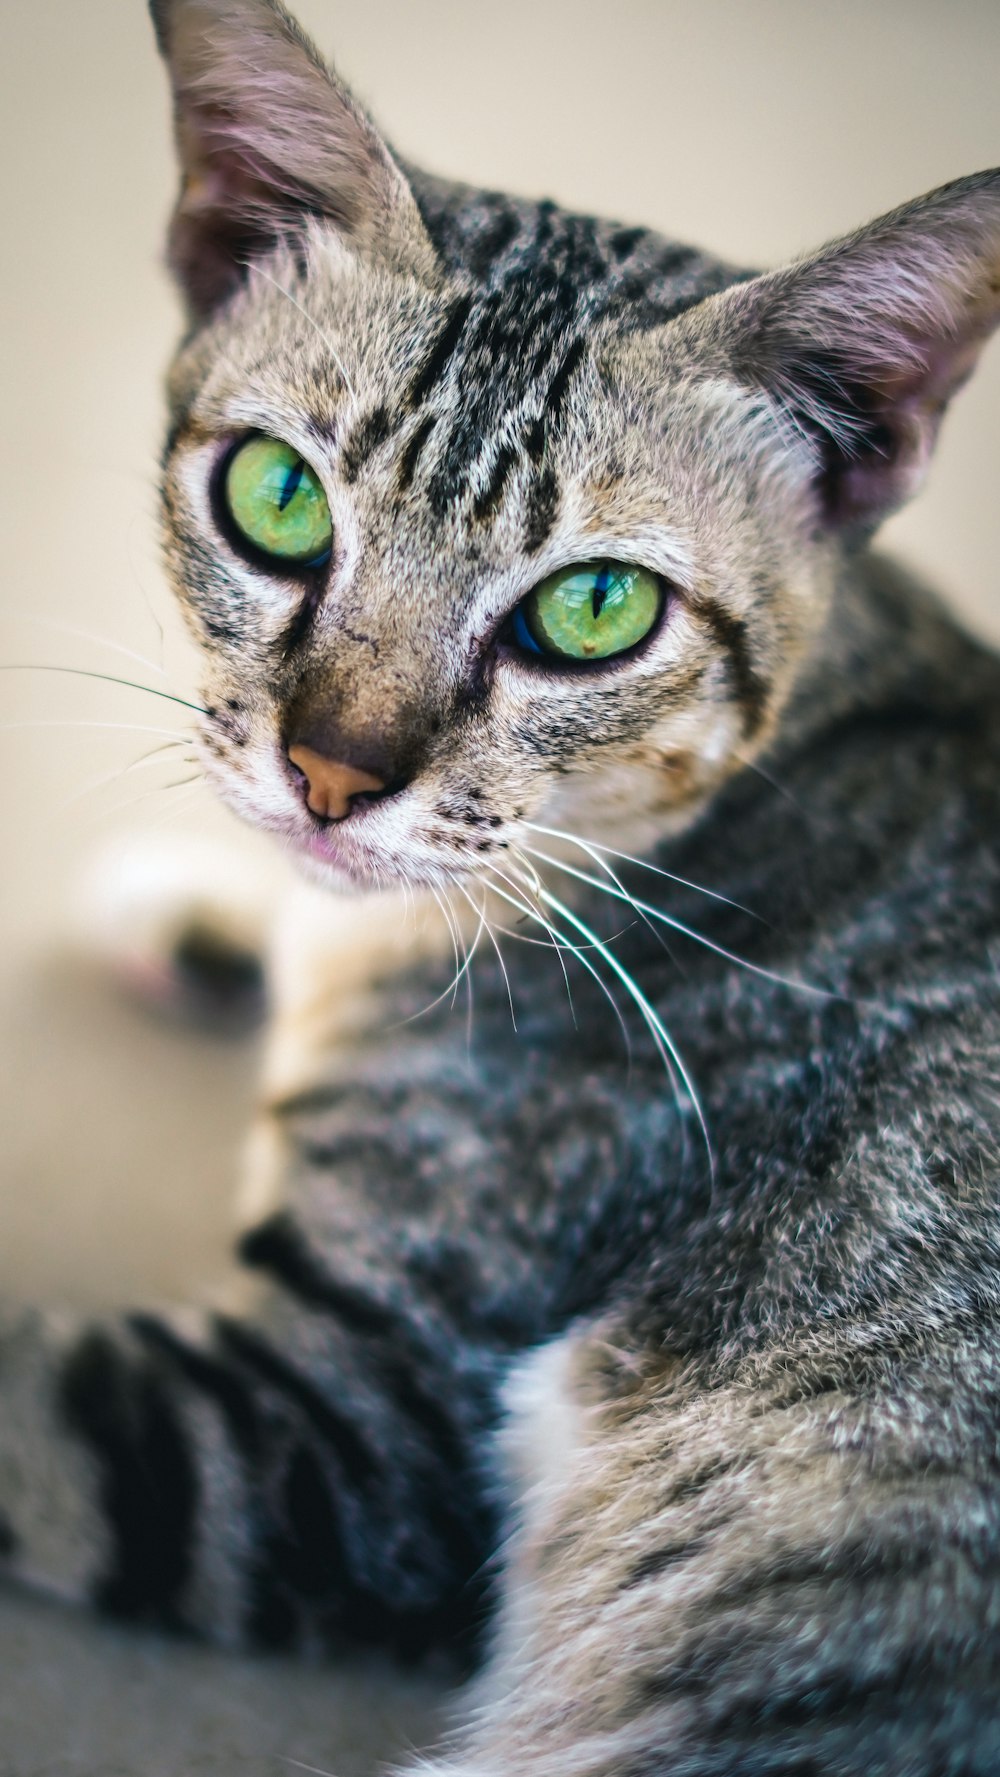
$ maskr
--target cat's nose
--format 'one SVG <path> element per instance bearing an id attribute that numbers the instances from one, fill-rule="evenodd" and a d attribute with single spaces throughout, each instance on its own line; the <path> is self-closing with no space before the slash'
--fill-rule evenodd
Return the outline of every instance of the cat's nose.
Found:
<path id="1" fill-rule="evenodd" d="M 288 748 L 288 759 L 303 775 L 306 781 L 306 804 L 313 813 L 327 821 L 342 821 L 351 811 L 352 800 L 359 795 L 380 793 L 386 788 L 385 782 L 371 773 L 350 764 L 330 759 L 312 748 L 302 745 L 294 745 Z"/>

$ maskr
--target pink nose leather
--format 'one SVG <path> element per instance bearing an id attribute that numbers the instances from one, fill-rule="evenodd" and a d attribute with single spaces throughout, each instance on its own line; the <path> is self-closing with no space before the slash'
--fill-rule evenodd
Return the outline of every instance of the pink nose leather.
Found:
<path id="1" fill-rule="evenodd" d="M 347 764 L 331 760 L 311 748 L 296 745 L 288 749 L 288 758 L 303 774 L 307 781 L 307 807 L 320 818 L 335 821 L 343 819 L 350 813 L 351 799 L 358 794 L 379 792 L 385 788 L 384 782 L 371 774 Z"/>

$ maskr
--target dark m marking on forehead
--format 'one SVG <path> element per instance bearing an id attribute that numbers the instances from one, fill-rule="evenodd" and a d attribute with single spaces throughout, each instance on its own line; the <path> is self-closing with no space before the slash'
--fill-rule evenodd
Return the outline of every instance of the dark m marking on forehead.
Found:
<path id="1" fill-rule="evenodd" d="M 406 394 L 405 405 L 410 411 L 420 406 L 444 375 L 461 341 L 472 306 L 472 297 L 467 295 L 458 300 L 432 346 L 428 356 Z"/>
<path id="2" fill-rule="evenodd" d="M 349 484 L 354 482 L 367 462 L 377 449 L 387 440 L 394 430 L 394 422 L 387 407 L 382 404 L 362 416 L 346 439 L 342 448 L 340 464 L 344 478 Z"/>
<path id="3" fill-rule="evenodd" d="M 397 473 L 397 491 L 399 495 L 405 494 L 411 486 L 419 459 L 421 453 L 437 423 L 437 416 L 431 412 L 421 419 L 405 444 L 400 455 Z"/>
<path id="4" fill-rule="evenodd" d="M 724 656 L 733 692 L 742 712 L 745 733 L 748 737 L 755 732 L 763 719 L 770 685 L 754 666 L 749 645 L 747 624 L 709 597 L 699 595 L 689 599 L 690 609 L 707 627 L 714 643 Z"/>
<path id="5" fill-rule="evenodd" d="M 475 499 L 473 509 L 475 518 L 480 522 L 492 518 L 500 506 L 507 483 L 518 460 L 518 451 L 514 445 L 507 443 L 501 445 L 496 454 L 492 469 L 484 486 Z"/>
<path id="6" fill-rule="evenodd" d="M 545 412 L 546 422 L 553 427 L 557 426 L 572 377 L 579 366 L 586 352 L 586 340 L 581 336 L 572 341 L 551 381 L 545 402 Z"/>
<path id="7" fill-rule="evenodd" d="M 560 498 L 560 490 L 557 476 L 551 464 L 544 464 L 539 473 L 529 488 L 526 505 L 524 547 L 528 554 L 536 553 L 550 536 L 558 511 Z"/>

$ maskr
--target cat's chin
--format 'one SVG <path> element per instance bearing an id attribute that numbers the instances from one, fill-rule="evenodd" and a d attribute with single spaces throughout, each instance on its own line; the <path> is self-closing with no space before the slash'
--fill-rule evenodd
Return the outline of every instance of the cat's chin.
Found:
<path id="1" fill-rule="evenodd" d="M 411 887 L 440 886 L 454 880 L 454 873 L 422 866 L 418 860 L 404 860 L 367 844 L 361 845 L 338 836 L 335 829 L 296 837 L 291 842 L 292 854 L 300 873 L 313 883 L 331 892 L 345 894 Z"/>

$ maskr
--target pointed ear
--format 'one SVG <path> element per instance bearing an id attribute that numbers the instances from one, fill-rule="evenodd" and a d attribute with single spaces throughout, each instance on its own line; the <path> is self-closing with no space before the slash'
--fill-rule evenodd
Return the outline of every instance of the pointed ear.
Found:
<path id="1" fill-rule="evenodd" d="M 171 77 L 182 188 L 169 235 L 169 259 L 196 317 L 204 318 L 233 292 L 253 258 L 299 228 L 308 213 L 328 219 L 352 241 L 377 248 L 388 262 L 420 272 L 433 269 L 434 255 L 406 180 L 372 125 L 277 0 L 150 0 L 154 28 Z"/>
<path id="2" fill-rule="evenodd" d="M 728 359 L 741 379 L 769 389 L 816 445 L 819 488 L 826 521 L 836 527 L 871 526 L 911 495 L 922 479 L 947 402 L 971 372 L 981 348 L 1000 318 L 1000 169 L 962 179 L 892 213 L 808 259 L 736 287 L 715 300 Z"/>

